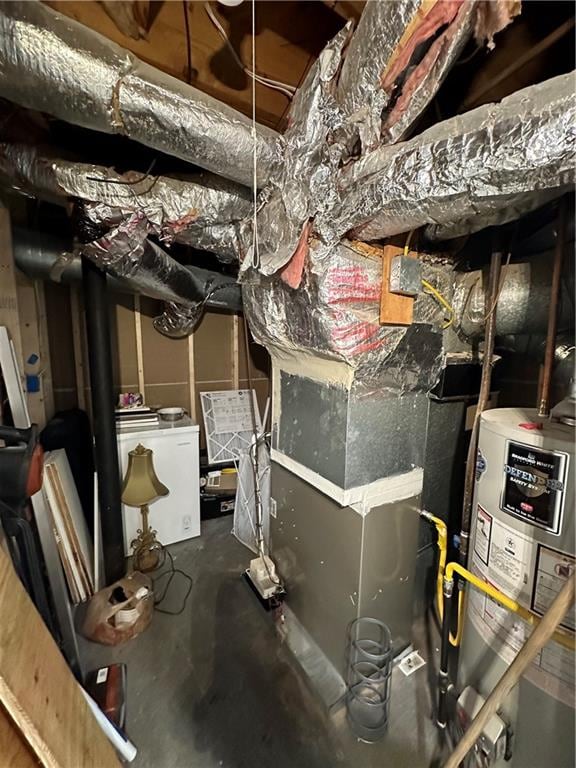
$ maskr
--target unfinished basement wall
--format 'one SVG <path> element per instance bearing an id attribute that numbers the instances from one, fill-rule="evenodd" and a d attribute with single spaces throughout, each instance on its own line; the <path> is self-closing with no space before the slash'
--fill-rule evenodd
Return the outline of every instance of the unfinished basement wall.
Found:
<path id="1" fill-rule="evenodd" d="M 110 316 L 115 394 L 130 391 L 143 392 L 147 406 L 182 406 L 201 426 L 201 441 L 204 445 L 200 392 L 249 387 L 242 316 L 207 311 L 194 334 L 185 339 L 170 339 L 159 334 L 153 327 L 152 320 L 159 313 L 160 303 L 146 297 L 125 295 L 110 296 Z M 80 286 L 69 287 L 48 282 L 45 286 L 46 313 L 48 322 L 55 410 L 79 407 L 90 412 L 90 384 L 82 292 Z M 250 375 L 262 415 L 270 391 L 269 382 L 270 361 L 266 349 L 250 341 Z"/>

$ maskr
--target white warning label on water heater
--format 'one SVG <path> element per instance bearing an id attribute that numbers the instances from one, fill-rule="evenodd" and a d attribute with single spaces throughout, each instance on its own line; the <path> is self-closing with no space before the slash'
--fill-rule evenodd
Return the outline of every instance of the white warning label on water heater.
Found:
<path id="1" fill-rule="evenodd" d="M 543 615 L 575 566 L 575 558 L 547 547 L 503 523 L 478 506 L 471 566 L 473 572 L 533 612 Z M 531 632 L 531 628 L 517 615 L 475 589 L 471 589 L 469 595 L 469 618 L 484 640 L 507 664 L 511 663 Z M 575 660 L 573 651 L 552 640 L 538 655 L 525 674 L 532 683 L 570 706 L 574 706 Z M 571 629 L 575 626 L 574 611 L 565 620 L 565 627 Z"/>
<path id="2" fill-rule="evenodd" d="M 474 552 L 482 561 L 486 565 L 488 565 L 489 552 L 491 539 L 492 521 L 492 516 L 487 513 L 479 504 L 477 510 L 475 538 L 474 541 Z"/>
<path id="3" fill-rule="evenodd" d="M 523 597 L 527 605 L 530 600 L 530 587 L 532 564 L 532 539 L 498 520 L 488 515 L 482 507 L 478 506 L 477 521 L 490 519 L 488 543 L 484 540 L 487 527 L 487 521 L 481 524 L 477 522 L 473 554 L 473 562 L 476 567 L 488 581 L 511 597 L 521 601 Z M 479 524 L 482 529 L 479 542 Z"/>

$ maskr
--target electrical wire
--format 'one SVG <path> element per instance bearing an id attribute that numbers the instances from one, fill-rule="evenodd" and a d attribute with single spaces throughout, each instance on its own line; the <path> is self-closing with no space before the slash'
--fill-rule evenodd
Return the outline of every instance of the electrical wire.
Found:
<path id="1" fill-rule="evenodd" d="M 455 313 L 453 308 L 446 298 L 442 294 L 439 290 L 426 280 L 422 279 L 422 284 L 426 293 L 432 295 L 443 308 L 449 313 L 449 317 L 442 327 L 444 330 L 452 326 L 454 319 Z"/>
<path id="2" fill-rule="evenodd" d="M 448 319 L 442 327 L 444 330 L 452 326 L 455 315 L 455 311 L 451 305 L 438 289 L 426 280 L 422 279 L 422 284 L 426 293 L 432 295 L 444 309 L 446 309 L 449 314 Z M 411 230 L 408 234 L 405 243 L 403 253 L 404 256 L 408 256 L 410 243 L 415 230 Z"/>
<path id="3" fill-rule="evenodd" d="M 296 91 L 295 87 L 283 82 L 257 74 L 255 70 L 256 66 L 254 56 L 252 58 L 252 70 L 245 66 L 242 60 L 232 44 L 225 30 L 212 9 L 209 2 L 204 2 L 204 8 L 209 18 L 223 39 L 231 53 L 237 65 L 250 77 L 266 87 L 273 89 L 282 93 L 290 100 L 294 97 Z M 252 9 L 253 23 L 253 40 L 255 35 L 254 12 L 254 8 Z"/>
<path id="4" fill-rule="evenodd" d="M 186 78 L 188 83 L 191 84 L 192 80 L 192 59 L 191 40 L 189 20 L 188 11 L 187 0 L 182 0 L 183 11 L 184 15 L 185 29 L 187 52 L 187 63 Z"/>
<path id="5" fill-rule="evenodd" d="M 404 256 L 408 256 L 409 252 L 409 248 L 410 242 L 415 230 L 412 230 L 408 233 L 407 238 L 404 247 L 404 253 L 403 251 Z"/>
<path id="6" fill-rule="evenodd" d="M 258 206 L 257 201 L 258 194 L 257 185 L 257 146 L 256 123 L 256 79 L 252 72 L 252 130 L 253 152 L 253 206 L 252 229 L 252 267 L 257 270 L 260 266 L 257 213 Z M 252 68 L 255 69 L 256 61 L 256 52 L 255 33 L 256 27 L 255 4 L 255 0 L 252 0 L 252 39 L 251 43 L 252 53 Z"/>
<path id="7" fill-rule="evenodd" d="M 155 592 L 160 581 L 167 577 L 169 578 L 159 597 L 154 600 L 154 610 L 160 613 L 173 616 L 182 615 L 194 584 L 192 577 L 184 571 L 175 567 L 173 556 L 169 550 L 163 545 L 159 543 L 159 548 L 161 555 L 161 560 L 157 568 L 162 568 L 168 556 L 169 562 L 169 570 L 165 571 L 152 580 L 153 587 Z M 188 585 L 182 601 L 181 607 L 177 610 L 170 610 L 160 607 L 167 596 L 170 587 L 177 573 L 188 582 Z"/>
<path id="8" fill-rule="evenodd" d="M 112 184 L 124 186 L 135 186 L 148 178 L 156 162 L 156 158 L 154 158 L 145 172 L 139 178 L 131 180 L 119 179 L 103 179 L 92 176 L 86 176 L 86 180 L 101 183 Z M 155 177 L 156 180 L 159 177 Z"/>

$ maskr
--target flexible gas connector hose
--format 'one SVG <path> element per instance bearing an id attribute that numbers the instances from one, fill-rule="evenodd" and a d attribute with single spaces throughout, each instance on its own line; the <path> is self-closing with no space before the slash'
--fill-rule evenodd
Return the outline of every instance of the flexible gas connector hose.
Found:
<path id="1" fill-rule="evenodd" d="M 446 565 L 447 551 L 447 528 L 445 523 L 439 518 L 425 511 L 421 511 L 420 515 L 436 526 L 438 537 L 439 561 L 437 579 L 437 602 L 440 620 L 443 619 L 444 595 L 444 581 L 453 581 L 455 573 L 481 591 L 512 612 L 516 613 L 525 621 L 533 626 L 539 624 L 540 618 L 503 593 L 456 562 L 452 562 Z M 450 643 L 455 647 L 459 646 L 462 638 L 464 621 L 463 620 L 464 592 L 460 589 L 458 597 L 458 621 L 456 638 L 450 633 Z M 575 638 L 558 630 L 554 635 L 554 641 L 573 651 L 576 647 Z"/>
<path id="2" fill-rule="evenodd" d="M 443 620 L 444 605 L 443 588 L 443 581 L 447 555 L 447 527 L 443 520 L 422 509 L 420 515 L 436 526 L 437 536 L 437 544 L 439 552 L 439 556 L 437 576 L 436 595 L 437 605 L 440 621 Z M 458 616 L 457 633 L 455 637 L 450 633 L 450 643 L 455 647 L 460 646 L 463 628 L 463 623 L 462 616 L 464 601 L 464 594 L 463 590 L 459 590 L 458 601 Z"/>
<path id="3" fill-rule="evenodd" d="M 445 582 L 453 582 L 454 571 L 462 578 L 512 612 L 517 614 L 525 621 L 531 625 L 536 626 L 540 623 L 541 618 L 526 609 L 514 600 L 510 598 L 487 582 L 478 577 L 456 562 L 451 562 L 445 567 L 444 578 Z M 575 638 L 557 629 L 553 635 L 553 640 L 569 650 L 576 650 Z"/>

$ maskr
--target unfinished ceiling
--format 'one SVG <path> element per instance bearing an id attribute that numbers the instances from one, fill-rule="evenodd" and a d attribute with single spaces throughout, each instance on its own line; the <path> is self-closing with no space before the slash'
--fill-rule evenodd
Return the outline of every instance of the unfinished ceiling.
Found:
<path id="1" fill-rule="evenodd" d="M 204 2 L 147 2 L 64 2 L 56 0 L 46 3 L 52 8 L 80 22 L 131 51 L 144 61 L 177 78 L 190 83 L 247 115 L 251 115 L 252 105 L 251 82 L 249 76 L 241 70 L 209 15 Z M 326 42 L 337 32 L 347 18 L 359 19 L 364 2 L 299 2 L 259 2 L 257 9 L 256 44 L 256 70 L 259 75 L 297 87 Z M 212 13 L 221 24 L 235 50 L 246 65 L 251 66 L 251 9 L 248 2 L 234 8 L 212 3 Z M 257 84 L 257 121 L 281 131 L 285 126 L 290 100 L 279 91 Z"/>
<path id="2" fill-rule="evenodd" d="M 293 289 L 316 282 L 350 239 L 378 241 L 428 225 L 428 237 L 451 238 L 513 219 L 562 194 L 572 184 L 574 159 L 572 66 L 574 21 L 568 4 L 503 2 L 407 0 L 366 4 L 358 21 L 358 3 L 245 3 L 231 10 L 220 4 L 142 3 L 3 3 L 0 21 L 4 32 L 0 92 L 5 99 L 0 168 L 9 185 L 45 199 L 76 202 L 84 253 L 117 277 L 133 277 L 150 246 L 169 248 L 176 242 L 214 252 L 221 260 L 238 262 L 244 283 L 258 283 L 258 275 L 273 276 Z M 256 126 L 251 124 L 251 76 L 241 69 L 252 59 L 251 12 L 256 15 Z M 180 331 L 190 333 L 196 313 L 183 301 Z M 178 332 L 178 305 L 168 307 L 172 332 Z M 162 261 L 175 271 L 178 263 L 166 252 Z M 250 210 L 258 185 L 257 216 Z M 235 62 L 227 43 L 243 58 Z M 274 293 L 261 283 L 267 299 Z"/>

